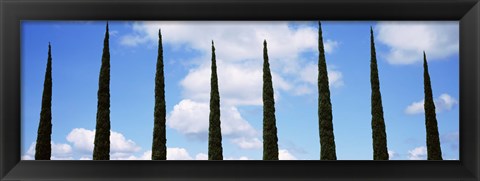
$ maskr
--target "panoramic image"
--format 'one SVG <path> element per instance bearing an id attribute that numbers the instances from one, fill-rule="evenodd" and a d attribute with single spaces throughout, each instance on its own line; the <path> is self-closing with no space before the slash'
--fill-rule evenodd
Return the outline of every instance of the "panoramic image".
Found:
<path id="1" fill-rule="evenodd" d="M 459 160 L 459 21 L 21 21 L 21 160 Z"/>

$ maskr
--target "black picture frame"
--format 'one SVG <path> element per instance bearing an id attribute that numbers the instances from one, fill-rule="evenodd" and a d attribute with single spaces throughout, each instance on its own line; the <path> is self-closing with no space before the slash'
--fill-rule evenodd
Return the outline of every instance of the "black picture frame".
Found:
<path id="1" fill-rule="evenodd" d="M 0 56 L 0 180 L 223 180 L 435 180 L 476 181 L 480 180 L 479 153 L 479 120 L 480 24 L 480 4 L 478 0 L 323 0 L 145 0 L 35 0 L 0 0 L 0 37 L 1 43 Z M 456 20 L 460 22 L 460 161 L 455 161 L 20 161 L 20 87 L 20 24 L 21 20 Z"/>

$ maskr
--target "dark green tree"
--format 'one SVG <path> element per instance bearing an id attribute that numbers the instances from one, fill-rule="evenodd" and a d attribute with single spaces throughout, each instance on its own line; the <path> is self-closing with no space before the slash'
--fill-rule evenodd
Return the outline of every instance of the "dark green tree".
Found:
<path id="1" fill-rule="evenodd" d="M 336 160 L 336 148 L 334 138 L 333 126 L 332 119 L 333 119 L 332 112 L 332 108 L 330 99 L 330 95 L 328 75 L 325 55 L 323 41 L 321 23 L 320 21 L 318 24 L 318 48 L 319 52 L 318 67 L 318 100 L 319 108 L 318 106 L 319 126 L 319 132 L 321 149 L 320 158 L 322 160 Z"/>
<path id="2" fill-rule="evenodd" d="M 101 68 L 99 78 L 99 88 L 97 93 L 98 101 L 97 107 L 96 126 L 96 130 L 94 144 L 93 156 L 93 160 L 109 160 L 110 146 L 110 86 L 110 64 L 109 41 L 109 32 L 108 21 L 106 27 L 106 31 L 104 41 L 104 46 L 103 50 Z"/>
<path id="3" fill-rule="evenodd" d="M 433 99 L 433 95 L 432 91 L 430 78 L 428 70 L 428 66 L 425 51 L 424 54 L 424 59 L 423 63 L 424 71 L 424 93 L 425 99 L 424 103 L 426 131 L 427 153 L 428 160 L 442 160 L 442 154 L 440 144 L 438 129 L 436 116 L 435 107 Z"/>
<path id="4" fill-rule="evenodd" d="M 272 78 L 269 66 L 267 47 L 267 43 L 264 39 L 264 47 L 263 51 L 264 55 L 263 74 L 263 160 L 278 160 L 278 141 L 276 124 L 275 111 L 274 92 L 272 82 Z"/>
<path id="5" fill-rule="evenodd" d="M 42 100 L 42 104 L 40 116 L 40 120 L 38 130 L 36 144 L 35 156 L 35 160 L 50 160 L 51 154 L 51 141 L 52 125 L 51 121 L 52 119 L 51 110 L 52 88 L 52 72 L 51 74 L 52 68 L 51 46 L 49 42 L 48 51 L 48 55 L 47 64 L 44 82 L 44 86 Z"/>
<path id="6" fill-rule="evenodd" d="M 163 54 L 163 50 L 161 30 L 159 30 L 158 54 L 157 59 L 156 71 L 155 82 L 155 96 L 154 119 L 154 124 L 152 152 L 152 160 L 166 160 L 167 151 L 166 146 L 166 129 L 165 125 L 166 121 L 166 109 L 165 94 L 164 73 Z"/>
<path id="7" fill-rule="evenodd" d="M 382 100 L 381 97 L 377 64 L 375 47 L 374 40 L 373 30 L 371 26 L 370 32 L 371 48 L 371 62 L 370 66 L 371 72 L 370 70 L 371 75 L 370 77 L 372 93 L 371 96 L 371 102 L 372 128 L 373 148 L 374 152 L 373 154 L 374 160 L 388 160 L 389 158 L 387 147 L 387 142 L 383 112 Z"/>
<path id="8" fill-rule="evenodd" d="M 221 121 L 220 120 L 220 100 L 218 87 L 217 72 L 215 52 L 214 42 L 212 40 L 212 49 L 211 82 L 210 103 L 209 126 L 209 133 L 208 156 L 208 160 L 223 160 L 222 149 Z"/>

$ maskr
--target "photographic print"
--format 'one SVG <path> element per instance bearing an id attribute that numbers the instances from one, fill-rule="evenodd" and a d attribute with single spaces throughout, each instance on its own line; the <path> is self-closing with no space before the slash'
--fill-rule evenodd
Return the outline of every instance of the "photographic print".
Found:
<path id="1" fill-rule="evenodd" d="M 45 21 L 21 21 L 21 160 L 459 160 L 459 64 L 459 21 Z"/>

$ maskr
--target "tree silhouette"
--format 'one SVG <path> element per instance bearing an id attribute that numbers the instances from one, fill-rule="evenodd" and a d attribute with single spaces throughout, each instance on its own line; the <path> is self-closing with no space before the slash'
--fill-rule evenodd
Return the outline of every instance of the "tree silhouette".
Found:
<path id="1" fill-rule="evenodd" d="M 276 124 L 274 98 L 274 92 L 272 82 L 272 78 L 269 66 L 268 58 L 267 45 L 266 39 L 264 42 L 264 53 L 263 76 L 263 160 L 278 160 L 278 141 Z"/>
<path id="2" fill-rule="evenodd" d="M 387 146 L 386 134 L 385 127 L 382 102 L 380 90 L 378 71 L 377 66 L 376 53 L 375 48 L 373 30 L 371 26 L 370 30 L 371 50 L 371 59 L 370 70 L 371 68 L 370 74 L 371 73 L 370 77 L 372 93 L 371 96 L 371 102 L 372 128 L 373 148 L 374 152 L 373 154 L 374 160 L 388 160 L 389 158 Z"/>
<path id="3" fill-rule="evenodd" d="M 96 130 L 94 144 L 93 156 L 93 160 L 109 160 L 110 144 L 110 139 L 109 141 L 110 133 L 110 87 L 109 89 L 110 81 L 110 64 L 109 41 L 109 32 L 108 21 L 106 27 L 106 32 L 105 34 L 101 68 L 99 78 L 99 87 L 97 95 L 98 99 L 97 109 L 96 124 Z"/>
<path id="4" fill-rule="evenodd" d="M 208 160 L 223 160 L 222 149 L 222 142 L 220 114 L 220 100 L 218 87 L 217 72 L 215 52 L 214 42 L 212 40 L 212 52 L 211 79 L 210 102 L 209 126 L 209 133 L 208 156 Z"/>
<path id="5" fill-rule="evenodd" d="M 165 94 L 164 73 L 163 54 L 163 50 L 161 30 L 159 30 L 158 52 L 156 69 L 155 84 L 155 96 L 154 119 L 154 124 L 152 152 L 152 160 L 166 160 L 167 151 L 166 146 L 166 125 L 165 127 L 166 119 L 166 111 Z"/>
<path id="6" fill-rule="evenodd" d="M 332 108 L 330 99 L 330 95 L 328 75 L 325 55 L 323 41 L 322 33 L 321 22 L 318 22 L 318 48 L 319 52 L 318 67 L 318 100 L 319 108 L 318 106 L 319 126 L 319 132 L 321 149 L 320 158 L 322 160 L 336 160 L 336 151 L 334 137 L 333 127 L 332 118 L 333 120 L 332 112 Z"/>
<path id="7" fill-rule="evenodd" d="M 438 129 L 436 116 L 435 107 L 433 99 L 433 95 L 432 91 L 430 78 L 428 70 L 428 66 L 425 52 L 423 52 L 424 56 L 423 66 L 424 68 L 424 93 L 425 99 L 424 103 L 426 131 L 427 153 L 428 160 L 442 160 L 442 154 L 440 144 Z"/>
<path id="8" fill-rule="evenodd" d="M 46 71 L 45 75 L 43 93 L 42 100 L 42 104 L 40 116 L 40 120 L 38 130 L 35 151 L 35 160 L 50 160 L 51 154 L 51 142 L 52 124 L 51 120 L 52 120 L 51 110 L 52 90 L 52 67 L 51 46 L 49 42 L 48 49 L 48 55 Z"/>

